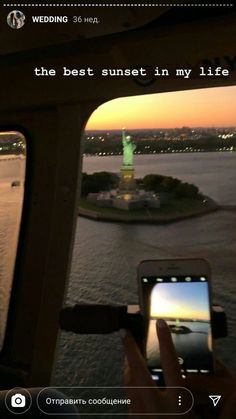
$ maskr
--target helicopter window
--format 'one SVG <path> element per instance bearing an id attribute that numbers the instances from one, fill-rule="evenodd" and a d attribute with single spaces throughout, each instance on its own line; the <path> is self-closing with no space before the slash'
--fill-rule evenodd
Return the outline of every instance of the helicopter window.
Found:
<path id="1" fill-rule="evenodd" d="M 235 170 L 236 158 L 236 122 L 234 109 L 236 86 L 121 98 L 105 103 L 94 112 L 88 122 L 84 135 L 83 173 L 78 223 L 75 238 L 67 304 L 138 304 L 136 268 L 141 260 L 173 258 L 204 258 L 209 261 L 212 271 L 213 302 L 224 306 L 229 320 L 229 336 L 216 342 L 217 353 L 230 369 L 236 371 L 234 348 L 236 343 L 235 324 L 235 261 L 236 247 L 234 227 L 236 220 Z M 123 352 L 119 333 L 103 335 L 72 335 L 62 332 L 60 341 L 56 367 L 53 380 L 58 385 L 122 385 Z M 153 206 L 127 210 L 127 206 L 133 195 L 144 195 L 143 190 L 147 193 L 146 198 Z M 126 126 L 124 134 L 129 145 L 125 152 L 122 142 L 122 128 Z M 180 214 L 183 221 L 166 223 L 170 218 Z M 154 219 L 159 210 L 160 223 L 149 220 L 150 215 Z M 111 200 L 117 200 L 117 207 L 111 208 Z M 125 193 L 125 180 L 130 184 Z M 133 219 L 134 223 L 127 220 L 132 214 Z M 158 194 L 160 199 L 160 208 L 158 208 Z M 156 188 L 154 196 L 149 195 Z M 222 103 L 217 108 L 214 103 Z M 99 193 L 99 202 L 95 205 Z M 188 218 L 191 212 L 194 217 Z M 140 216 L 143 221 L 137 222 Z M 134 184 L 132 169 L 134 169 Z"/>
<path id="2" fill-rule="evenodd" d="M 4 338 L 9 303 L 11 291 L 18 239 L 21 217 L 24 192 L 25 169 L 26 161 L 26 145 L 24 136 L 20 132 L 11 131 L 0 133 L 0 347 L 2 347 Z"/>

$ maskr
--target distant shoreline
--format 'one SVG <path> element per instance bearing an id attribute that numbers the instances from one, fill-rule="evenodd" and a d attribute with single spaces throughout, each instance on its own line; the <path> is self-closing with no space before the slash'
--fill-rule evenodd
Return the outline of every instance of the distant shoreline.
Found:
<path id="1" fill-rule="evenodd" d="M 188 151 L 184 150 L 184 149 L 172 151 L 165 151 L 149 152 L 142 153 L 144 152 L 134 153 L 135 156 L 149 155 L 153 155 L 174 154 L 184 154 L 205 153 L 210 153 L 214 152 L 221 153 L 232 153 L 236 152 L 236 149 L 232 149 L 234 150 L 228 148 L 228 149 L 223 150 L 215 149 L 200 149 Z M 122 152 L 118 153 L 109 153 L 109 152 L 105 154 L 102 152 L 98 153 L 84 153 L 83 156 L 84 158 L 91 157 L 113 157 L 122 156 Z"/>

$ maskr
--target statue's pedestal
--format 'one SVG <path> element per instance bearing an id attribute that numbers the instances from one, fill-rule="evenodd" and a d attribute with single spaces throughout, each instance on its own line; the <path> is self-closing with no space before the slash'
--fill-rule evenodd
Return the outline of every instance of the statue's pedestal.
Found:
<path id="1" fill-rule="evenodd" d="M 131 192 L 135 191 L 136 187 L 136 184 L 134 176 L 134 170 L 133 166 L 124 166 L 124 164 L 121 168 L 121 178 L 119 186 L 119 190 L 122 192 Z"/>

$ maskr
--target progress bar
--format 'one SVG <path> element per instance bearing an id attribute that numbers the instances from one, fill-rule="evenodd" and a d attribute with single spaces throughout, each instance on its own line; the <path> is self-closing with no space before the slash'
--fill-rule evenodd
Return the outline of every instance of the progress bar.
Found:
<path id="1" fill-rule="evenodd" d="M 27 3 L 29 4 L 21 3 L 4 3 L 3 6 L 6 7 L 74 7 L 87 7 L 105 7 L 109 8 L 114 7 L 153 7 L 193 7 L 193 8 L 197 7 L 202 8 L 206 7 L 219 8 L 233 7 L 234 5 L 233 3 L 229 3 L 225 4 L 221 3 L 164 3 L 160 4 L 150 3 L 119 3 L 115 4 L 101 3 L 93 3 L 89 4 L 85 3 L 65 4 L 57 3 L 59 4 L 41 3 L 36 4 L 34 3 Z"/>

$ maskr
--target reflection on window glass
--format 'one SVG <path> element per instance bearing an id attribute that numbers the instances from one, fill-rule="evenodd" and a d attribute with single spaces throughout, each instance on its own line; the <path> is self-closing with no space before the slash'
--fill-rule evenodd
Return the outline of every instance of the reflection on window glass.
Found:
<path id="1" fill-rule="evenodd" d="M 23 201 L 26 157 L 26 148 L 25 139 L 21 133 L 13 132 L 4 132 L 0 133 L 0 348 L 2 347 L 4 338 L 10 295 L 11 291 L 14 268 L 17 246 Z"/>

